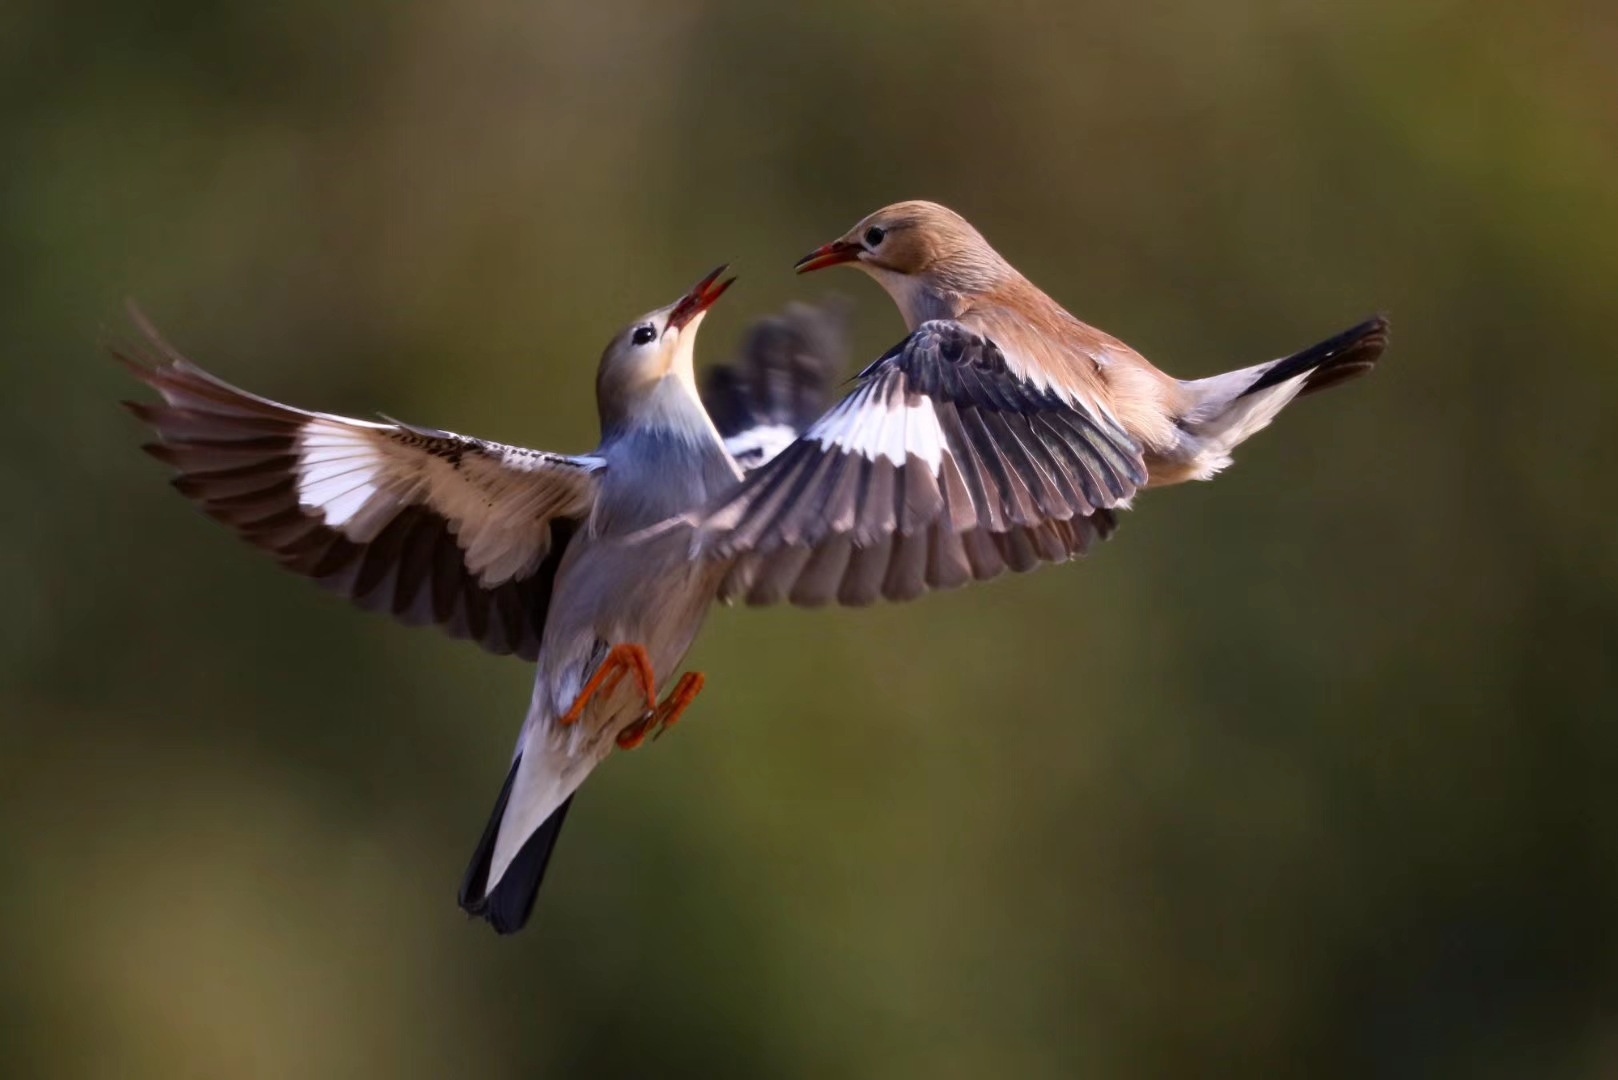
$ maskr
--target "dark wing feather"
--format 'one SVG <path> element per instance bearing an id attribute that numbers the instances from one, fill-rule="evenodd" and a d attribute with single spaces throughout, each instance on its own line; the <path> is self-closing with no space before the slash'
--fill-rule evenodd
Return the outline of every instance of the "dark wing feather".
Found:
<path id="1" fill-rule="evenodd" d="M 188 363 L 146 327 L 147 348 L 114 351 L 130 370 L 162 396 L 162 402 L 125 403 L 131 412 L 154 429 L 160 440 L 145 449 L 177 471 L 173 485 L 207 513 L 296 572 L 372 611 L 385 612 L 413 625 L 435 623 L 454 636 L 471 638 L 492 652 L 536 659 L 557 565 L 568 540 L 593 507 L 599 460 L 541 453 L 394 422 L 376 423 L 294 409 L 230 386 Z"/>
<path id="2" fill-rule="evenodd" d="M 844 327 L 846 305 L 836 303 L 820 307 L 794 302 L 778 315 L 757 321 L 749 330 L 734 363 L 712 367 L 705 372 L 700 397 L 733 458 L 744 471 L 755 469 L 788 445 L 822 414 L 829 403 L 831 384 L 846 365 L 847 348 Z"/>
<path id="3" fill-rule="evenodd" d="M 720 596 L 760 604 L 786 601 L 805 606 L 910 599 L 929 589 L 944 589 L 1079 556 L 1116 527 L 1112 508 L 1123 507 L 1147 478 L 1141 450 L 1112 416 L 1051 386 L 1037 386 L 1012 372 L 996 343 L 951 320 L 926 323 L 858 376 L 854 390 L 795 441 L 702 513 L 697 523 L 700 550 L 708 557 L 732 563 Z"/>

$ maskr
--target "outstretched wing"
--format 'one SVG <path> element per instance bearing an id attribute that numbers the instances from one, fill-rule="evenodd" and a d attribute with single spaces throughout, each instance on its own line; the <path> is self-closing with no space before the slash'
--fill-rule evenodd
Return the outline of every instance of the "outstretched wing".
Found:
<path id="1" fill-rule="evenodd" d="M 210 515 L 293 570 L 369 610 L 386 612 L 412 624 L 435 623 L 454 636 L 473 639 L 491 652 L 536 658 L 556 567 L 567 540 L 593 507 L 600 459 L 560 456 L 395 422 L 377 423 L 295 409 L 234 388 L 185 360 L 143 323 L 148 350 L 115 351 L 115 356 L 162 396 L 162 403 L 125 403 L 160 439 L 145 449 L 178 471 L 173 485 Z"/>
<path id="2" fill-rule="evenodd" d="M 791 444 L 828 407 L 832 382 L 846 366 L 847 348 L 845 333 L 846 304 L 834 304 L 822 307 L 793 302 L 779 315 L 757 321 L 750 329 L 736 361 L 706 370 L 700 397 L 724 440 L 727 450 L 745 472 L 754 470 Z"/>
<path id="3" fill-rule="evenodd" d="M 1112 508 L 1122 506 L 1147 479 L 1140 449 L 1115 419 L 1055 386 L 1036 386 L 1013 373 L 996 343 L 951 320 L 923 325 L 857 377 L 855 389 L 802 436 L 703 513 L 697 522 L 697 546 L 707 557 L 731 561 L 721 598 L 759 604 L 787 601 L 806 606 L 909 599 L 922 593 L 1076 557 L 1115 527 Z"/>

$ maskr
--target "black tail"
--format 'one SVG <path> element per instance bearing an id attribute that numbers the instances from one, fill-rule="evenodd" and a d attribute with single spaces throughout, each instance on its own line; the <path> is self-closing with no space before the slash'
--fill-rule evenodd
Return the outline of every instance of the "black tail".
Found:
<path id="1" fill-rule="evenodd" d="M 486 919 L 499 934 L 511 934 L 523 928 L 530 916 L 558 837 L 572 801 L 572 796 L 562 803 L 526 841 L 493 890 L 487 891 L 487 879 L 497 836 L 521 759 L 519 754 L 511 767 L 490 819 L 476 849 L 459 891 L 459 904 L 468 914 Z"/>
<path id="2" fill-rule="evenodd" d="M 1313 372 L 1300 390 L 1300 396 L 1320 390 L 1365 373 L 1373 369 L 1389 341 L 1389 322 L 1385 316 L 1380 315 L 1269 366 L 1258 379 L 1238 396 L 1243 397 L 1276 385 L 1305 372 Z"/>

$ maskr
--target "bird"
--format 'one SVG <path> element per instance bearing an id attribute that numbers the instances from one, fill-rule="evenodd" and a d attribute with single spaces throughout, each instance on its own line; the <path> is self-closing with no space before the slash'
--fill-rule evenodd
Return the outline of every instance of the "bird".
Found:
<path id="1" fill-rule="evenodd" d="M 574 794 L 584 777 L 614 749 L 629 749 L 673 726 L 704 687 L 704 674 L 690 671 L 671 681 L 709 610 L 724 566 L 691 558 L 687 533 L 658 528 L 735 486 L 749 463 L 762 461 L 824 405 L 828 380 L 842 346 L 839 314 L 800 304 L 755 326 L 735 363 L 709 369 L 706 388 L 724 430 L 711 419 L 695 380 L 693 356 L 697 331 L 707 312 L 731 284 L 722 265 L 670 304 L 632 321 L 612 338 L 599 359 L 596 388 L 601 438 L 591 453 L 570 455 L 525 449 L 386 418 L 372 421 L 296 409 L 235 388 L 182 357 L 136 309 L 131 313 L 145 343 L 114 348 L 114 356 L 162 399 L 123 405 L 158 434 L 146 451 L 175 470 L 177 490 L 289 569 L 366 608 L 475 641 L 493 653 L 515 655 L 536 665 L 534 692 L 502 790 L 459 889 L 460 906 L 504 935 L 526 924 Z"/>
<path id="2" fill-rule="evenodd" d="M 960 215 L 934 202 L 916 200 L 885 206 L 795 263 L 800 273 L 849 264 L 876 280 L 898 307 L 909 334 L 857 375 L 848 394 L 795 440 L 690 521 L 704 557 L 728 565 L 719 598 L 753 604 L 856 604 L 901 599 L 1077 557 L 1111 533 L 1140 490 L 1212 477 L 1231 464 L 1233 449 L 1264 427 L 1291 401 L 1372 370 L 1388 344 L 1388 319 L 1381 314 L 1292 355 L 1202 379 L 1180 380 L 1161 371 L 1116 337 L 1081 322 L 1016 270 Z"/>

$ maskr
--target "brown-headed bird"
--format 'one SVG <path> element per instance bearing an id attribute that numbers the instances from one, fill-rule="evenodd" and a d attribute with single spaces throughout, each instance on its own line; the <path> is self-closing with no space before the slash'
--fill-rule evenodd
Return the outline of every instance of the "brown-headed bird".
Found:
<path id="1" fill-rule="evenodd" d="M 797 263 L 800 273 L 846 263 L 873 276 L 896 302 L 911 334 L 860 373 L 850 394 L 793 443 L 697 519 L 701 549 L 731 566 L 720 595 L 755 603 L 864 603 L 880 597 L 896 600 L 1077 556 L 1115 527 L 1114 513 L 1143 488 L 1209 478 L 1230 463 L 1232 449 L 1269 423 L 1290 400 L 1370 370 L 1387 345 L 1387 323 L 1380 316 L 1286 358 L 1199 380 L 1176 380 L 1117 339 L 1079 321 L 1019 273 L 962 217 L 935 203 L 914 200 L 885 207 Z"/>

